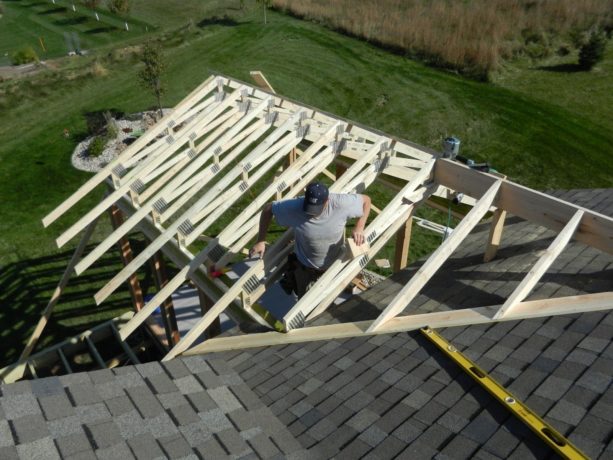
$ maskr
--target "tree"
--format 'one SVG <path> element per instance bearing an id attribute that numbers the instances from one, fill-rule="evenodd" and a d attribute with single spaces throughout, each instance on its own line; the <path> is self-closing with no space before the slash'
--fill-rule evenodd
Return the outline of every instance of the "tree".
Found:
<path id="1" fill-rule="evenodd" d="M 165 92 L 161 82 L 161 76 L 165 67 L 160 45 L 157 43 L 150 41 L 144 45 L 140 61 L 144 63 L 144 68 L 137 73 L 144 88 L 150 91 L 156 96 L 160 117 L 163 116 L 161 101 L 161 95 Z"/>
<path id="2" fill-rule="evenodd" d="M 264 13 L 264 24 L 267 24 L 267 10 L 272 4 L 272 0 L 256 0 L 256 2 L 261 4 L 263 5 Z"/>
<path id="3" fill-rule="evenodd" d="M 589 40 L 580 48 L 579 55 L 579 66 L 586 70 L 590 70 L 599 62 L 603 59 L 606 45 L 606 34 L 600 31 L 593 31 L 590 35 Z"/>

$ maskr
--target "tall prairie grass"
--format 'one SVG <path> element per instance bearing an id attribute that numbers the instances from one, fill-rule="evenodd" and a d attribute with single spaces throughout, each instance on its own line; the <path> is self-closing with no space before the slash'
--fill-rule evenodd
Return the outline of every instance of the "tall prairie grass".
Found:
<path id="1" fill-rule="evenodd" d="M 275 7 L 305 19 L 316 20 L 336 29 L 381 45 L 397 49 L 437 66 L 448 67 L 483 76 L 496 69 L 503 60 L 526 53 L 534 57 L 543 57 L 552 51 L 552 46 L 565 40 L 569 43 L 562 47 L 578 46 L 585 31 L 595 27 L 604 27 L 610 30 L 613 23 L 613 0 L 272 0 Z"/>

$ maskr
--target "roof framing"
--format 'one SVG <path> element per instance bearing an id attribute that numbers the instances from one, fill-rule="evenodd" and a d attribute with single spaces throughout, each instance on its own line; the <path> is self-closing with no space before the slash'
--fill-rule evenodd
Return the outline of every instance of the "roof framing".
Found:
<path id="1" fill-rule="evenodd" d="M 161 249 L 181 270 L 119 332 L 124 341 L 159 305 L 187 280 L 191 279 L 215 304 L 169 352 L 165 360 L 186 352 L 216 318 L 228 308 L 267 326 L 273 324 L 289 333 L 262 334 L 258 337 L 330 338 L 356 334 L 394 332 L 425 326 L 454 325 L 613 308 L 611 293 L 560 300 L 562 307 L 549 301 L 524 302 L 527 295 L 572 237 L 613 255 L 613 219 L 492 175 L 477 172 L 455 162 L 438 158 L 437 153 L 224 76 L 211 76 L 167 115 L 42 220 L 47 227 L 100 184 L 110 188 L 105 198 L 57 238 L 60 247 L 89 227 L 113 205 L 118 205 L 129 218 L 80 261 L 70 261 L 77 275 L 83 273 L 123 236 L 137 228 L 145 234 L 151 243 L 94 295 L 99 305 Z M 392 185 L 399 192 L 365 229 L 368 246 L 365 252 L 336 260 L 310 291 L 282 318 L 272 319 L 257 301 L 282 272 L 293 235 L 289 229 L 268 249 L 264 258 L 253 263 L 232 285 L 209 275 L 232 263 L 257 233 L 260 209 L 269 200 L 299 195 L 306 184 L 324 173 L 333 178 L 332 192 L 362 192 L 377 181 Z M 506 211 L 561 233 L 503 306 L 397 317 L 490 209 L 497 212 L 489 243 L 500 240 Z M 418 205 L 450 188 L 474 198 L 475 206 L 375 321 L 302 329 L 306 320 L 321 314 L 388 241 L 403 227 Z M 203 247 L 195 245 L 200 236 L 223 217 L 230 222 Z M 325 169 L 340 160 L 348 167 L 341 176 L 332 175 Z M 246 203 L 240 199 L 257 184 L 260 192 Z M 213 338 L 193 350 L 207 350 L 207 343 L 235 343 Z M 290 152 L 300 153 L 294 161 L 278 169 Z M 486 257 L 496 254 L 491 243 Z M 236 343 L 260 342 L 255 338 Z"/>

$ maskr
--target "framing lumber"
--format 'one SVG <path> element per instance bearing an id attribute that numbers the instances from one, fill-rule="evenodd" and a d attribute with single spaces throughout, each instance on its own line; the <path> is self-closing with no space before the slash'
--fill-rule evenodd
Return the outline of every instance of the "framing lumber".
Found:
<path id="1" fill-rule="evenodd" d="M 487 245 L 483 259 L 485 263 L 489 262 L 494 259 L 496 255 L 501 242 L 506 216 L 506 211 L 500 208 L 497 208 L 493 215 Z"/>
<path id="2" fill-rule="evenodd" d="M 44 310 L 38 323 L 27 342 L 25 347 L 18 361 L 20 363 L 25 362 L 35 347 L 40 337 L 50 318 L 52 313 L 70 278 L 74 267 L 83 253 L 97 225 L 98 219 L 96 219 L 88 225 L 79 242 L 60 280 L 47 305 Z"/>
<path id="3" fill-rule="evenodd" d="M 169 346 L 172 346 L 180 340 L 180 336 L 176 319 L 175 311 L 171 296 L 166 298 L 161 304 L 160 307 L 161 316 Z M 162 253 L 156 252 L 151 260 L 151 266 L 154 274 L 155 282 L 158 291 L 162 289 L 168 282 L 168 278 Z"/>
<path id="4" fill-rule="evenodd" d="M 585 214 L 575 235 L 577 240 L 609 254 L 613 254 L 613 218 L 567 202 L 548 195 L 505 180 L 501 187 L 496 206 L 514 215 L 559 232 L 573 216 L 577 210 L 582 210 Z M 480 195 L 499 179 L 494 176 L 476 171 L 456 162 L 445 159 L 438 159 L 435 171 L 435 181 L 454 190 L 476 197 Z"/>
<path id="5" fill-rule="evenodd" d="M 495 314 L 493 319 L 499 319 L 503 317 L 525 298 L 530 292 L 567 245 L 579 226 L 584 215 L 583 210 L 578 210 L 572 218 L 554 240 L 513 292 L 505 302 L 501 308 Z"/>
<path id="6" fill-rule="evenodd" d="M 363 336 L 406 332 L 419 329 L 423 327 L 440 328 L 492 323 L 497 321 L 491 317 L 499 309 L 500 305 L 394 317 L 377 328 L 372 328 L 374 321 L 366 321 L 307 327 L 290 331 L 286 333 L 272 332 L 211 339 L 199 344 L 184 352 L 184 356 L 224 351 L 325 340 L 332 340 Z M 600 293 L 538 300 L 524 301 L 517 305 L 515 309 L 498 321 L 508 321 L 571 314 L 579 312 L 592 312 L 613 309 L 613 291 Z"/>
<path id="7" fill-rule="evenodd" d="M 46 216 L 43 220 L 43 225 L 47 227 L 90 192 L 103 182 L 111 174 L 113 169 L 123 161 L 131 157 L 163 131 L 169 127 L 167 126 L 187 110 L 194 100 L 206 95 L 215 87 L 217 76 L 211 76 L 191 93 L 180 103 L 176 106 L 173 112 L 164 117 L 155 125 L 148 130 L 124 151 L 118 158 L 111 162 L 79 188 L 76 192 Z"/>
<path id="8" fill-rule="evenodd" d="M 412 228 L 413 221 L 412 212 L 411 216 L 407 219 L 402 227 L 398 230 L 395 245 L 395 254 L 393 268 L 394 273 L 396 273 L 403 269 L 407 266 L 409 257 L 409 251 Z"/>
<path id="9" fill-rule="evenodd" d="M 374 322 L 370 329 L 375 330 L 388 320 L 401 312 L 419 293 L 423 287 L 455 250 L 470 232 L 484 216 L 494 202 L 502 184 L 502 180 L 498 179 L 483 195 L 474 207 L 458 225 L 453 232 L 429 258 L 395 297 L 388 306 Z"/>

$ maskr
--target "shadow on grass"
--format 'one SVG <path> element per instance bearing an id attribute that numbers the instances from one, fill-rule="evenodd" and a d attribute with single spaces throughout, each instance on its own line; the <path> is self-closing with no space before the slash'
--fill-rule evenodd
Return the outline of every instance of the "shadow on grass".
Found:
<path id="1" fill-rule="evenodd" d="M 0 356 L 0 368 L 16 361 L 62 276 L 73 253 L 73 249 L 58 254 L 25 260 L 4 265 L 0 269 L 0 323 L 4 326 L 0 331 L 2 339 L 2 352 Z M 92 296 L 103 286 L 121 269 L 119 253 L 114 250 L 106 255 L 80 277 L 73 274 L 61 296 L 34 353 L 44 348 L 95 326 L 132 308 L 131 300 L 127 288 L 123 287 L 97 307 Z M 152 285 L 151 277 L 148 271 L 141 283 L 143 290 Z M 86 251 L 92 250 L 96 245 L 90 245 Z"/>
<path id="2" fill-rule="evenodd" d="M 104 33 L 108 33 L 119 30 L 117 27 L 112 26 L 109 26 L 105 27 L 99 27 L 85 31 L 84 33 L 90 35 Z"/>
<path id="3" fill-rule="evenodd" d="M 77 25 L 82 24 L 88 21 L 88 18 L 85 16 L 80 16 L 73 18 L 69 18 L 53 21 L 54 24 L 60 26 L 66 26 Z"/>
<path id="4" fill-rule="evenodd" d="M 215 16 L 201 20 L 197 25 L 198 27 L 203 28 L 208 26 L 219 25 L 229 27 L 234 27 L 240 25 L 241 23 L 230 17 L 226 15 L 222 16 L 224 17 Z"/>
<path id="5" fill-rule="evenodd" d="M 44 11 L 39 12 L 38 15 L 50 15 L 58 13 L 64 13 L 68 10 L 67 9 L 66 7 L 57 7 L 55 8 L 51 8 Z"/>
<path id="6" fill-rule="evenodd" d="M 550 66 L 540 66 L 536 69 L 550 72 L 563 73 L 572 73 L 581 72 L 586 70 L 578 64 L 574 63 L 569 63 L 565 64 L 561 64 Z"/>

